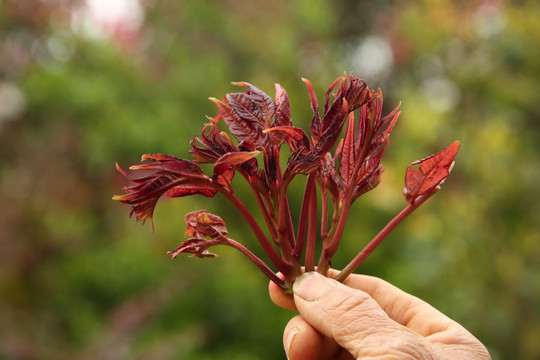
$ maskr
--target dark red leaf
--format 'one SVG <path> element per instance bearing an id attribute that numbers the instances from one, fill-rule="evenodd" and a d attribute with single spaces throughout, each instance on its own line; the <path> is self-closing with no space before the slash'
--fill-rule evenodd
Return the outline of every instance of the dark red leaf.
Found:
<path id="1" fill-rule="evenodd" d="M 456 156 L 460 146 L 460 141 L 456 141 L 445 149 L 424 159 L 413 162 L 407 169 L 405 177 L 405 187 L 403 192 L 407 200 L 412 203 L 417 197 L 435 192 L 448 176 L 453 166 L 455 156 Z M 418 170 L 413 165 L 420 165 Z"/>
<path id="2" fill-rule="evenodd" d="M 292 126 L 291 116 L 290 111 L 290 105 L 288 96 L 284 88 L 279 84 L 275 84 L 276 91 L 275 100 L 275 104 L 276 112 L 275 110 L 274 120 L 270 126 L 272 128 L 286 126 Z M 279 147 L 283 143 L 285 135 L 282 133 L 271 132 L 269 134 L 271 141 L 274 146 Z"/>
<path id="3" fill-rule="evenodd" d="M 198 165 L 188 160 L 177 158 L 173 156 L 160 154 L 144 154 L 141 159 L 141 161 L 156 161 L 151 163 L 130 166 L 130 170 L 153 170 L 162 171 L 180 176 L 204 176 L 204 174 Z"/>
<path id="4" fill-rule="evenodd" d="M 267 135 L 263 133 L 263 128 L 256 119 L 243 117 L 236 112 L 231 105 L 225 103 L 214 98 L 210 98 L 211 101 L 215 103 L 223 119 L 233 136 L 240 142 L 246 140 L 250 140 L 256 145 L 259 150 L 263 150 L 268 143 L 268 139 Z M 235 106 L 240 107 L 240 105 L 235 101 Z M 231 97 L 228 96 L 229 102 Z"/>
<path id="5" fill-rule="evenodd" d="M 261 111 L 258 107 L 252 100 L 251 96 L 246 93 L 231 93 L 226 95 L 226 98 L 229 104 L 239 117 L 249 122 L 251 122 L 263 128 L 266 127 L 264 123 L 262 118 Z"/>
<path id="6" fill-rule="evenodd" d="M 336 100 L 325 115 L 322 122 L 322 127 L 319 131 L 320 135 L 318 139 L 313 139 L 314 145 L 316 144 L 316 153 L 322 155 L 329 151 L 335 144 L 341 133 L 345 121 L 350 111 L 346 98 L 336 99 Z"/>
<path id="7" fill-rule="evenodd" d="M 209 252 L 207 249 L 213 246 L 224 244 L 228 244 L 229 239 L 225 236 L 228 232 L 224 221 L 219 216 L 212 214 L 206 210 L 198 210 L 185 215 L 185 221 L 187 226 L 185 236 L 190 238 L 184 242 L 176 249 L 167 253 L 173 258 L 184 253 L 188 253 L 200 258 L 217 257 L 217 255 Z"/>
<path id="8" fill-rule="evenodd" d="M 276 107 L 272 98 L 262 91 L 256 87 L 246 82 L 234 82 L 233 84 L 238 86 L 247 87 L 250 89 L 248 93 L 250 102 L 251 104 L 250 108 L 250 112 L 257 118 L 260 123 L 264 128 L 268 128 L 271 120 L 275 113 Z"/>
<path id="9" fill-rule="evenodd" d="M 122 188 L 127 194 L 115 196 L 112 199 L 128 204 L 132 207 L 131 214 L 136 214 L 137 220 L 142 221 L 151 220 L 155 206 L 160 197 L 164 195 L 176 197 L 197 194 L 201 194 L 207 196 L 214 196 L 216 191 L 210 178 L 208 178 L 196 164 L 190 161 L 176 158 L 172 156 L 159 154 L 147 155 L 142 156 L 143 161 L 150 160 L 156 160 L 152 163 L 133 166 L 130 169 L 138 171 L 152 171 L 150 174 L 139 178 L 131 177 L 117 165 L 117 168 L 126 178 L 134 183 L 134 185 Z"/>
<path id="10" fill-rule="evenodd" d="M 322 159 L 322 166 L 320 166 L 319 171 L 320 175 L 324 181 L 325 187 L 330 193 L 335 202 L 338 200 L 340 191 L 343 187 L 344 184 L 342 179 L 339 178 L 336 171 L 335 160 L 328 152 Z"/>
<path id="11" fill-rule="evenodd" d="M 213 258 L 217 257 L 217 254 L 212 253 L 207 250 L 209 247 L 222 244 L 223 242 L 218 239 L 208 240 L 197 238 L 190 238 L 182 243 L 181 245 L 174 250 L 170 251 L 167 253 L 171 258 L 175 259 L 178 255 L 186 253 L 191 254 L 191 257 L 206 258 Z"/>
<path id="12" fill-rule="evenodd" d="M 341 89 L 344 81 L 347 79 L 343 77 L 339 77 L 331 84 L 326 93 L 325 98 L 323 113 L 326 114 L 328 111 L 330 107 L 330 95 L 334 88 L 339 84 Z"/>
<path id="13" fill-rule="evenodd" d="M 304 149 L 308 150 L 311 149 L 311 143 L 305 131 L 302 129 L 291 126 L 277 126 L 265 130 L 265 132 L 270 133 L 276 133 L 281 132 L 286 134 L 285 139 L 290 148 L 293 153 L 297 152 L 300 149 Z"/>
<path id="14" fill-rule="evenodd" d="M 204 126 L 202 133 L 202 138 L 195 137 L 190 142 L 192 148 L 190 152 L 194 158 L 195 162 L 200 163 L 213 163 L 224 154 L 236 150 L 236 148 L 228 136 L 225 132 L 220 132 L 216 124 L 212 122 Z M 198 143 L 203 146 L 197 146 Z"/>
<path id="15" fill-rule="evenodd" d="M 203 195 L 207 197 L 213 197 L 217 193 L 216 189 L 207 185 L 195 183 L 188 183 L 176 186 L 169 190 L 164 193 L 165 196 L 172 197 L 180 197 L 192 195 L 199 194 Z"/>
<path id="16" fill-rule="evenodd" d="M 313 140 L 320 138 L 322 121 L 320 115 L 318 111 L 318 100 L 312 85 L 310 81 L 302 77 L 302 81 L 306 84 L 310 100 L 311 108 L 313 112 L 313 117 L 312 121 L 310 125 L 310 130 Z"/>
<path id="17" fill-rule="evenodd" d="M 359 170 L 354 189 L 352 199 L 355 200 L 362 195 L 378 186 L 382 174 L 385 168 L 380 164 L 380 157 L 373 157 L 367 159 L 362 165 Z"/>
<path id="18" fill-rule="evenodd" d="M 227 229 L 225 223 L 222 218 L 203 209 L 201 210 L 194 211 L 185 215 L 185 220 L 187 227 L 185 235 L 187 237 L 193 236 L 199 238 L 204 238 L 208 237 L 212 238 L 227 234 Z"/>
<path id="19" fill-rule="evenodd" d="M 287 93 L 283 87 L 279 84 L 275 84 L 276 91 L 275 100 L 275 104 L 276 112 L 275 110 L 274 120 L 271 127 L 280 126 L 291 126 L 292 124 L 290 110 L 290 106 L 289 99 Z"/>
<path id="20" fill-rule="evenodd" d="M 349 117 L 348 124 L 344 139 L 340 149 L 341 157 L 340 155 L 339 173 L 342 178 L 348 183 L 353 175 L 353 171 L 355 167 L 356 159 L 357 155 L 355 149 L 355 130 L 354 113 L 350 112 Z"/>
<path id="21" fill-rule="evenodd" d="M 214 182 L 226 188 L 230 188 L 231 182 L 234 177 L 235 173 L 234 169 L 230 169 L 220 174 L 216 177 L 214 178 Z"/>
<path id="22" fill-rule="evenodd" d="M 383 153 L 390 141 L 389 138 L 390 134 L 394 127 L 399 117 L 400 112 L 398 112 L 399 104 L 389 115 L 379 121 L 377 121 L 374 130 L 375 134 L 372 139 L 369 147 L 368 154 L 371 158 L 376 156 L 381 157 Z"/>
<path id="23" fill-rule="evenodd" d="M 290 180 L 292 175 L 301 174 L 307 175 L 318 169 L 319 164 L 320 156 L 310 152 L 306 153 L 298 152 L 291 157 L 288 162 L 283 177 Z"/>
<path id="24" fill-rule="evenodd" d="M 242 164 L 256 157 L 261 151 L 253 151 L 249 152 L 243 151 L 238 151 L 234 152 L 228 153 L 222 156 L 215 162 L 214 169 L 214 177 L 221 174 L 233 166 Z"/>
<path id="25" fill-rule="evenodd" d="M 345 97 L 349 105 L 350 111 L 354 111 L 364 104 L 369 99 L 370 91 L 366 84 L 363 80 L 356 78 L 351 74 L 349 78 L 350 84 L 345 95 Z"/>
<path id="26" fill-rule="evenodd" d="M 333 147 L 337 141 L 341 133 L 342 128 L 348 115 L 351 110 L 349 106 L 347 97 L 348 83 L 346 77 L 340 77 L 331 85 L 326 93 L 324 108 L 324 113 L 322 121 L 317 110 L 317 102 L 315 93 L 311 84 L 308 80 L 303 79 L 307 86 L 311 101 L 314 115 L 310 128 L 314 150 L 319 155 L 323 155 Z M 334 96 L 335 98 L 331 106 L 329 100 L 331 91 L 339 84 L 339 88 Z"/>

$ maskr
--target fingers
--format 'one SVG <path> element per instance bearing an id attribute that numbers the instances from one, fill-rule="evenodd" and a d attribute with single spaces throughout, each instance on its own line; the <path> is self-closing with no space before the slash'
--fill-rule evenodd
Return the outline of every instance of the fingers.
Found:
<path id="1" fill-rule="evenodd" d="M 426 337 L 431 336 L 436 337 L 450 328 L 455 328 L 456 323 L 425 302 L 405 292 L 381 279 L 366 275 L 352 274 L 344 280 L 343 284 L 355 289 L 361 290 L 366 293 L 377 302 L 378 305 L 386 312 L 388 316 L 399 324 L 405 326 L 421 335 Z M 292 295 L 287 295 L 276 285 L 270 281 L 269 290 L 271 299 L 280 307 L 290 310 L 297 310 L 294 300 Z M 333 276 L 337 275 L 337 271 L 331 269 L 328 276 Z"/>
<path id="2" fill-rule="evenodd" d="M 294 304 L 294 300 L 292 294 L 286 295 L 283 290 L 279 287 L 271 280 L 269 283 L 269 294 L 272 301 L 277 305 L 285 309 L 290 310 L 296 311 L 296 305 Z M 281 277 L 283 275 L 277 274 Z"/>
<path id="3" fill-rule="evenodd" d="M 362 290 L 375 300 L 380 307 L 387 313 L 389 317 L 398 323 L 418 333 L 423 336 L 427 336 L 438 333 L 447 329 L 456 323 L 425 302 L 376 277 L 355 274 L 354 276 L 349 276 L 344 282 L 345 285 L 357 289 Z"/>
<path id="4" fill-rule="evenodd" d="M 322 348 L 322 336 L 308 324 L 299 316 L 295 316 L 288 323 L 284 331 L 283 342 L 285 351 L 289 360 L 305 360 L 318 359 Z"/>
<path id="5" fill-rule="evenodd" d="M 335 354 L 336 342 L 356 355 L 355 350 L 364 347 L 369 353 L 369 341 L 365 342 L 365 337 L 374 340 L 386 335 L 386 339 L 400 339 L 391 346 L 378 347 L 401 353 L 404 342 L 414 346 L 414 351 L 439 353 L 442 351 L 451 357 L 457 359 L 473 358 L 491 359 L 484 345 L 463 327 L 423 301 L 378 278 L 364 275 L 352 274 L 343 282 L 344 286 L 332 280 L 318 275 L 301 277 L 296 282 L 294 288 L 295 296 L 287 295 L 277 286 L 271 282 L 269 289 L 271 298 L 277 305 L 290 310 L 299 310 L 307 322 L 300 318 L 293 319 L 290 323 L 303 324 L 298 326 L 291 325 L 285 333 L 284 339 L 295 339 L 290 346 L 291 352 L 301 360 L 305 350 L 295 350 L 295 346 L 301 349 L 306 345 L 310 348 L 316 348 L 317 339 L 323 339 L 322 352 L 328 355 L 317 359 L 348 359 L 352 357 L 348 351 L 342 351 L 340 355 Z M 330 270 L 328 276 L 335 276 L 338 271 Z M 307 288 L 308 292 L 303 294 L 302 287 Z M 305 281 L 305 277 L 312 277 L 311 281 Z M 333 337 L 336 341 L 328 340 Z M 315 328 L 310 328 L 309 323 Z"/>
<path id="6" fill-rule="evenodd" d="M 391 319 L 370 295 L 363 291 L 353 289 L 316 273 L 307 273 L 296 279 L 293 289 L 295 303 L 303 319 L 324 336 L 334 339 L 339 345 L 347 350 L 356 358 L 393 356 L 397 358 L 417 358 L 424 359 L 437 358 L 435 349 L 424 338 Z"/>
<path id="7" fill-rule="evenodd" d="M 325 360 L 329 359 L 336 360 L 355 360 L 352 356 L 342 348 L 332 339 L 327 338 L 323 336 L 306 322 L 301 316 L 295 316 L 290 320 L 285 329 L 283 339 L 285 351 L 289 360 Z"/>

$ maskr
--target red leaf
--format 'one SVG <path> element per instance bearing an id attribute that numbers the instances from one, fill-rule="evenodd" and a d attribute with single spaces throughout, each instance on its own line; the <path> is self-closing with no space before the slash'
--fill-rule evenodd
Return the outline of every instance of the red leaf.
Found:
<path id="1" fill-rule="evenodd" d="M 329 151 L 335 144 L 340 135 L 346 119 L 350 111 L 347 100 L 344 98 L 339 98 L 333 103 L 328 112 L 324 115 L 321 128 L 319 130 L 319 138 L 313 140 L 316 145 L 316 153 L 322 155 Z"/>
<path id="2" fill-rule="evenodd" d="M 186 253 L 192 254 L 191 257 L 206 258 L 213 258 L 217 257 L 217 254 L 212 253 L 207 250 L 209 247 L 221 244 L 224 242 L 217 240 L 208 240 L 197 238 L 190 238 L 182 243 L 181 245 L 174 250 L 166 252 L 173 259 L 177 257 L 178 255 Z"/>
<path id="3" fill-rule="evenodd" d="M 207 196 L 214 196 L 216 192 L 215 186 L 211 186 L 212 182 L 202 171 L 196 164 L 190 161 L 167 155 L 157 154 L 149 155 L 147 154 L 142 157 L 142 161 L 149 160 L 156 160 L 152 163 L 133 166 L 130 168 L 137 171 L 144 170 L 153 172 L 143 177 L 135 178 L 130 176 L 117 165 L 117 168 L 126 178 L 134 183 L 134 185 L 122 188 L 127 194 L 114 196 L 113 199 L 132 206 L 131 215 L 136 214 L 137 220 L 142 221 L 151 220 L 155 206 L 160 197 L 164 195 L 176 197 L 197 194 L 201 194 Z"/>
<path id="4" fill-rule="evenodd" d="M 424 159 L 413 162 L 407 169 L 405 177 L 405 187 L 403 192 L 408 202 L 413 203 L 419 196 L 433 194 L 448 176 L 453 166 L 455 156 L 456 156 L 460 146 L 460 141 L 456 141 L 445 149 Z M 413 165 L 419 165 L 419 169 L 413 168 Z"/>
<path id="5" fill-rule="evenodd" d="M 213 197 L 217 193 L 216 189 L 207 185 L 194 183 L 188 183 L 182 184 L 177 186 L 165 192 L 164 195 L 170 197 L 180 197 L 198 194 L 208 197 Z"/>
<path id="6" fill-rule="evenodd" d="M 243 151 L 235 151 L 237 152 L 232 152 L 225 154 L 218 159 L 215 163 L 214 168 L 214 176 L 220 175 L 233 166 L 242 164 L 256 157 L 261 151 L 253 151 L 249 152 Z"/>
<path id="7" fill-rule="evenodd" d="M 202 138 L 195 137 L 190 142 L 192 148 L 190 152 L 194 158 L 195 162 L 200 163 L 213 163 L 224 154 L 236 150 L 236 148 L 228 136 L 225 132 L 220 132 L 216 124 L 212 122 L 204 126 L 202 133 Z M 198 143 L 203 146 L 198 146 L 197 143 Z"/>
<path id="8" fill-rule="evenodd" d="M 248 83 L 244 82 L 233 82 L 233 85 L 236 85 L 244 87 L 248 87 L 250 89 L 248 93 L 250 102 L 251 104 L 250 108 L 251 108 L 250 112 L 255 116 L 264 128 L 268 128 L 270 121 L 274 116 L 276 109 L 274 102 L 271 97 L 256 87 Z"/>
<path id="9" fill-rule="evenodd" d="M 194 211 L 185 215 L 185 220 L 187 227 L 185 235 L 187 237 L 194 236 L 198 238 L 204 238 L 208 237 L 212 238 L 227 234 L 227 229 L 225 223 L 222 218 L 203 209 L 201 210 Z"/>
<path id="10" fill-rule="evenodd" d="M 176 158 L 174 156 L 158 154 L 144 154 L 141 159 L 141 161 L 156 161 L 156 162 L 131 166 L 129 170 L 154 170 L 163 171 L 171 174 L 175 174 L 181 176 L 204 176 L 204 174 L 198 165 L 188 160 Z"/>
<path id="11" fill-rule="evenodd" d="M 212 214 L 206 210 L 198 210 L 185 215 L 185 220 L 187 227 L 185 235 L 187 237 L 194 236 L 184 242 L 174 250 L 167 253 L 173 258 L 184 253 L 189 253 L 200 258 L 217 257 L 217 255 L 209 252 L 207 249 L 213 246 L 224 244 L 228 244 L 229 239 L 223 235 L 227 234 L 226 224 L 219 216 Z"/>
<path id="12" fill-rule="evenodd" d="M 265 130 L 266 133 L 282 132 L 286 134 L 285 139 L 291 149 L 293 153 L 297 151 L 301 148 L 305 148 L 306 150 L 311 148 L 311 144 L 305 130 L 291 126 L 277 126 Z"/>
<path id="13" fill-rule="evenodd" d="M 348 183 L 353 174 L 354 169 L 356 160 L 355 145 L 355 134 L 354 113 L 351 112 L 349 115 L 348 125 L 343 142 L 340 150 L 341 156 L 340 155 L 339 173 L 342 178 Z"/>
<path id="14" fill-rule="evenodd" d="M 334 88 L 339 84 L 341 86 L 337 89 L 342 90 L 343 82 L 347 79 L 343 77 L 339 77 L 331 84 L 326 93 L 325 98 L 324 107 L 323 111 L 325 115 L 328 111 L 330 107 L 330 95 Z M 342 94 L 343 96 L 342 91 L 341 91 L 341 96 Z M 340 91 L 337 92 L 340 93 Z"/>
<path id="15" fill-rule="evenodd" d="M 279 84 L 275 84 L 276 91 L 275 98 L 275 105 L 276 109 L 272 126 L 291 126 L 292 124 L 290 112 L 290 106 L 289 99 L 287 93 L 283 87 Z"/>
<path id="16" fill-rule="evenodd" d="M 351 111 L 355 110 L 364 104 L 369 99 L 370 91 L 366 84 L 363 80 L 356 78 L 351 74 L 349 78 L 350 84 L 345 95 Z"/>
<path id="17" fill-rule="evenodd" d="M 284 126 L 292 126 L 291 116 L 290 111 L 290 105 L 288 96 L 284 88 L 279 84 L 275 84 L 276 91 L 275 100 L 275 104 L 276 112 L 275 110 L 274 120 L 270 126 L 272 128 Z M 273 145 L 279 147 L 283 143 L 285 135 L 281 133 L 271 132 L 269 135 Z"/>
<path id="18" fill-rule="evenodd" d="M 302 81 L 306 84 L 310 100 L 311 108 L 313 112 L 313 117 L 312 121 L 310 125 L 310 131 L 314 140 L 318 139 L 320 136 L 320 130 L 322 121 L 320 115 L 318 111 L 318 101 L 315 92 L 311 83 L 308 79 L 302 78 Z"/>
<path id="19" fill-rule="evenodd" d="M 258 125 L 262 127 L 266 127 L 264 122 L 262 118 L 261 111 L 258 107 L 252 100 L 251 96 L 246 93 L 231 93 L 226 95 L 226 100 L 227 98 L 229 104 L 239 117 L 243 119 Z"/>
<path id="20" fill-rule="evenodd" d="M 268 140 L 267 135 L 262 132 L 264 128 L 258 122 L 255 117 L 243 117 L 235 111 L 235 110 L 232 106 L 225 103 L 214 98 L 210 98 L 211 101 L 215 103 L 223 119 L 233 136 L 240 142 L 246 140 L 252 141 L 262 151 L 267 144 Z M 239 103 L 240 99 L 234 98 L 233 102 L 237 109 L 241 107 Z M 232 97 L 230 93 L 227 97 L 231 102 Z"/>

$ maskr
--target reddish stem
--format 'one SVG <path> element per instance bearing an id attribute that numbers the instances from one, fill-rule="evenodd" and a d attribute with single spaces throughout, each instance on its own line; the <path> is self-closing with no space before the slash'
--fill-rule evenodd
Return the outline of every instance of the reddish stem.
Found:
<path id="1" fill-rule="evenodd" d="M 315 270 L 315 247 L 317 231 L 317 217 L 318 213 L 317 204 L 317 190 L 315 186 L 312 186 L 309 196 L 309 220 L 307 240 L 306 249 L 305 264 L 306 272 L 313 271 Z"/>
<path id="2" fill-rule="evenodd" d="M 319 263 L 317 269 L 321 274 L 326 274 L 330 266 L 330 261 L 332 257 L 336 251 L 344 231 L 347 218 L 351 203 L 347 201 L 343 203 L 343 204 L 337 225 L 334 233 L 330 242 L 323 249 Z"/>
<path id="3" fill-rule="evenodd" d="M 278 277 L 276 273 L 271 269 L 269 268 L 267 264 L 254 254 L 248 249 L 240 243 L 232 239 L 227 238 L 227 245 L 228 245 L 238 250 L 253 262 L 265 275 L 283 290 L 288 290 L 289 288 L 287 282 Z"/>
<path id="4" fill-rule="evenodd" d="M 321 203 L 322 207 L 321 212 L 321 239 L 323 246 L 326 244 L 328 236 L 328 197 L 327 192 L 324 186 L 320 186 L 321 190 Z"/>
<path id="5" fill-rule="evenodd" d="M 274 222 L 268 210 L 268 206 L 262 198 L 259 192 L 257 191 L 252 187 L 255 197 L 263 215 L 266 224 L 272 238 L 275 244 L 276 243 L 277 245 L 278 239 L 277 230 Z"/>
<path id="6" fill-rule="evenodd" d="M 245 219 L 251 229 L 265 252 L 269 257 L 273 264 L 277 267 L 279 271 L 287 277 L 290 276 L 292 269 L 292 265 L 286 262 L 281 258 L 276 250 L 268 240 L 266 236 L 261 229 L 258 224 L 249 211 L 237 196 L 232 192 L 220 186 L 216 186 L 217 189 L 231 201 L 240 212 Z"/>
<path id="7" fill-rule="evenodd" d="M 415 210 L 430 197 L 435 193 L 430 194 L 419 197 L 413 202 L 411 202 L 397 215 L 364 247 L 364 249 L 334 278 L 339 281 L 342 281 L 358 267 L 382 242 L 397 226 Z"/>
<path id="8" fill-rule="evenodd" d="M 310 200 L 311 188 L 314 186 L 315 178 L 314 174 L 310 174 L 307 179 L 306 186 L 303 199 L 299 221 L 296 243 L 293 256 L 295 259 L 299 259 L 303 253 L 305 241 L 306 232 L 306 228 L 308 217 Z"/>

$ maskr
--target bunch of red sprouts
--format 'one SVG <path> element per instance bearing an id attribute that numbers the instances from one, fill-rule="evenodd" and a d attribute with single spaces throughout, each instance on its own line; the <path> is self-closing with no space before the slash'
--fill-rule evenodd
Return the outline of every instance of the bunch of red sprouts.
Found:
<path id="1" fill-rule="evenodd" d="M 276 83 L 275 100 L 253 85 L 243 82 L 233 84 L 246 88 L 243 92 L 227 94 L 222 101 L 211 97 L 219 112 L 203 127 L 202 135 L 190 141 L 192 161 L 161 154 L 147 154 L 142 156 L 143 164 L 133 166 L 129 169 L 145 173 L 140 177 L 131 177 L 117 165 L 118 170 L 134 184 L 122 188 L 126 193 L 113 198 L 130 205 L 132 214 L 140 221 L 151 219 L 157 202 L 162 196 L 179 197 L 197 194 L 212 197 L 219 193 L 227 198 L 243 217 L 272 264 L 268 264 L 239 242 L 229 237 L 225 223 L 220 217 L 205 210 L 194 211 L 185 216 L 187 239 L 177 248 L 169 253 L 173 258 L 185 252 L 201 258 L 218 256 L 208 251 L 211 246 L 227 245 L 236 249 L 246 256 L 266 275 L 285 291 L 290 291 L 294 279 L 306 271 L 316 271 L 326 275 L 343 235 L 350 208 L 355 200 L 378 185 L 384 169 L 379 162 L 389 142 L 389 136 L 399 116 L 398 107 L 386 116 L 382 116 L 383 92 L 370 90 L 363 80 L 350 75 L 336 79 L 326 93 L 321 109 L 311 83 L 305 79 L 314 117 L 307 132 L 292 125 L 288 94 L 283 87 Z M 406 170 L 404 193 L 407 204 L 350 262 L 335 278 L 342 282 L 381 243 L 396 226 L 436 192 L 449 174 L 461 143 L 456 141 L 442 151 L 422 160 L 413 162 Z M 236 195 L 231 184 L 236 173 L 245 178 L 259 207 L 267 229 L 266 233 L 247 207 Z M 298 223 L 294 225 L 287 190 L 292 180 L 299 175 L 305 176 L 305 187 Z M 291 155 L 283 169 L 280 163 L 280 151 L 286 145 Z M 213 173 L 207 176 L 198 164 L 213 164 Z M 226 127 L 228 132 L 220 130 L 220 126 Z"/>

